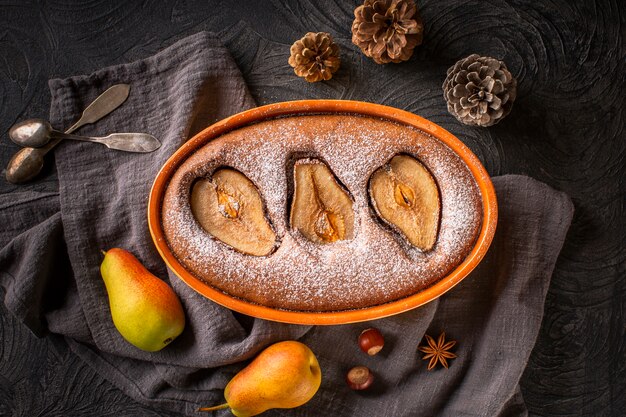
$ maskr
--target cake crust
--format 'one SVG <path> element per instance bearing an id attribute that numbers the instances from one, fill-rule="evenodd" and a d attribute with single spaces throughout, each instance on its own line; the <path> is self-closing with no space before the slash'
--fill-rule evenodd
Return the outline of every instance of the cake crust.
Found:
<path id="1" fill-rule="evenodd" d="M 476 241 L 482 221 L 482 200 L 477 184 L 464 162 L 442 142 L 420 130 L 382 119 L 353 115 L 332 114 L 328 115 L 299 115 L 268 120 L 235 130 L 209 142 L 185 160 L 174 173 L 164 195 L 161 217 L 164 234 L 172 252 L 188 271 L 211 286 L 232 296 L 268 307 L 295 311 L 324 312 L 366 308 L 394 301 L 414 294 L 438 281 L 466 258 Z M 266 215 L 277 233 L 277 249 L 269 255 L 258 257 L 242 254 L 212 236 L 201 227 L 191 211 L 190 194 L 194 183 L 223 167 L 232 167 L 245 175 L 258 189 L 266 209 Z M 374 172 L 397 154 L 411 155 L 422 163 L 433 176 L 440 193 L 441 207 L 438 235 L 432 250 L 424 252 L 412 246 L 377 217 L 368 197 L 368 181 Z M 320 246 L 289 227 L 289 211 L 293 190 L 293 161 L 304 157 L 324 161 L 354 200 L 354 232 L 351 239 Z"/>

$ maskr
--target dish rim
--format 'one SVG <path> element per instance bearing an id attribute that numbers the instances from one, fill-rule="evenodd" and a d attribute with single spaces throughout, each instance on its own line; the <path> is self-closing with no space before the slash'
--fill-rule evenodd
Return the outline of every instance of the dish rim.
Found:
<path id="1" fill-rule="evenodd" d="M 190 287 L 203 296 L 229 309 L 258 318 L 285 323 L 315 325 L 331 325 L 352 323 L 389 317 L 421 306 L 441 296 L 462 281 L 484 258 L 495 234 L 498 212 L 495 190 L 486 169 L 470 149 L 451 133 L 434 123 L 418 115 L 392 107 L 366 102 L 343 100 L 298 100 L 265 105 L 247 110 L 218 121 L 195 135 L 181 146 L 163 165 L 156 176 L 150 191 L 147 211 L 149 231 L 157 250 L 169 269 Z M 429 134 L 449 147 L 468 167 L 480 190 L 483 210 L 481 230 L 470 252 L 464 260 L 445 276 L 432 285 L 409 296 L 387 303 L 359 309 L 321 312 L 284 310 L 253 303 L 230 295 L 197 278 L 178 261 L 168 246 L 161 223 L 161 207 L 167 185 L 178 167 L 195 151 L 211 141 L 233 130 L 258 122 L 283 116 L 293 116 L 306 114 L 353 114 L 380 118 L 419 129 Z"/>

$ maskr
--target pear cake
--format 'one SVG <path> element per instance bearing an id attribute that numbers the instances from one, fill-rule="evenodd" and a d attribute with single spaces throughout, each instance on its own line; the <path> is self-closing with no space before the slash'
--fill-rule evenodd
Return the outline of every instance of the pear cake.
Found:
<path id="1" fill-rule="evenodd" d="M 266 120 L 231 131 L 209 142 L 194 152 L 178 166 L 166 188 L 161 206 L 161 221 L 166 243 L 180 263 L 193 275 L 219 291 L 254 304 L 291 311 L 326 312 L 367 308 L 398 300 L 423 290 L 444 277 L 467 257 L 476 241 L 482 224 L 482 200 L 479 188 L 467 165 L 445 144 L 422 130 L 375 117 L 344 114 L 292 115 Z"/>

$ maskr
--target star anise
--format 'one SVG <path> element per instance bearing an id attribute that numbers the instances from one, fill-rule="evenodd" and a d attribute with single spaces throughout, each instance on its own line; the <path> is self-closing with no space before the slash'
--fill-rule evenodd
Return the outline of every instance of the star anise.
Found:
<path id="1" fill-rule="evenodd" d="M 424 360 L 429 360 L 427 369 L 431 370 L 439 363 L 448 370 L 448 359 L 456 358 L 455 354 L 449 351 L 457 342 L 453 340 L 446 342 L 445 337 L 445 332 L 442 332 L 436 341 L 430 336 L 426 334 L 425 337 L 428 344 L 417 347 L 420 351 L 426 354 L 421 358 Z"/>

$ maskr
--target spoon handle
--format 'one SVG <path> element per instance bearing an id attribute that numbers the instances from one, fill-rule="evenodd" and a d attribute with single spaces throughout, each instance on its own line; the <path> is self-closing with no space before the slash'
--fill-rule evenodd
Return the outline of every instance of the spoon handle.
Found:
<path id="1" fill-rule="evenodd" d="M 73 132 L 84 125 L 94 123 L 110 113 L 122 104 L 127 98 L 131 87 L 127 84 L 118 84 L 109 88 L 94 100 L 83 112 L 80 119 L 76 123 L 66 130 L 68 134 Z"/>
<path id="2" fill-rule="evenodd" d="M 70 134 L 82 126 L 93 123 L 97 121 L 110 113 L 126 101 L 131 87 L 127 84 L 118 84 L 110 87 L 100 95 L 84 109 L 80 119 L 65 131 L 66 134 Z M 41 148 L 41 154 L 44 155 L 61 142 L 61 138 L 54 138 L 47 144 Z"/>
<path id="3" fill-rule="evenodd" d="M 150 134 L 142 133 L 114 133 L 104 137 L 87 137 L 71 134 L 63 134 L 59 132 L 52 133 L 57 137 L 60 138 L 76 140 L 88 142 L 94 142 L 102 144 L 111 149 L 120 150 L 130 152 L 137 152 L 144 153 L 151 152 L 159 148 L 161 145 L 160 141 Z"/>
<path id="4" fill-rule="evenodd" d="M 59 143 L 60 143 L 61 139 L 62 138 L 53 138 L 45 145 L 39 148 L 37 148 L 41 154 L 42 156 L 46 154 Z"/>

